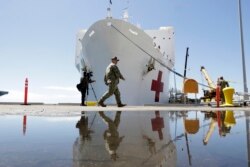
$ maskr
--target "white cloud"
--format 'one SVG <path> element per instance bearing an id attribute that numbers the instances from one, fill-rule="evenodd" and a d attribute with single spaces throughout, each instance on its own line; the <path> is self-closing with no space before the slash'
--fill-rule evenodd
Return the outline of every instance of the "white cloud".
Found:
<path id="1" fill-rule="evenodd" d="M 44 91 L 44 90 L 34 92 L 34 90 L 32 93 L 32 90 L 29 90 L 28 95 L 28 103 L 37 102 L 53 104 L 62 103 L 80 103 L 81 95 L 76 89 L 74 91 L 72 88 L 68 87 L 48 87 L 49 89 Z M 18 102 L 20 103 L 24 102 L 24 91 L 14 90 L 10 90 L 8 94 L 0 97 L 0 102 Z M 59 94 L 58 92 L 59 90 Z"/>
<path id="2" fill-rule="evenodd" d="M 67 91 L 71 91 L 76 92 L 77 91 L 76 87 L 69 87 L 55 86 L 46 86 L 48 87 L 44 87 L 44 89 L 55 90 L 60 90 Z"/>

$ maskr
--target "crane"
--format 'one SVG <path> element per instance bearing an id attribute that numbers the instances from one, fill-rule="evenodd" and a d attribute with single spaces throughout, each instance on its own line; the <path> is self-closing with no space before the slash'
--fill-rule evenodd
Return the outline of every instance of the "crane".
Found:
<path id="1" fill-rule="evenodd" d="M 207 98 L 208 99 L 211 101 L 213 97 L 214 98 L 216 95 L 216 86 L 208 74 L 208 73 L 205 68 L 204 66 L 201 66 L 200 72 L 201 70 L 201 72 L 204 76 L 208 84 L 209 88 L 209 90 L 203 90 L 204 94 L 204 97 L 201 97 L 202 100 L 203 98 L 204 102 Z"/>

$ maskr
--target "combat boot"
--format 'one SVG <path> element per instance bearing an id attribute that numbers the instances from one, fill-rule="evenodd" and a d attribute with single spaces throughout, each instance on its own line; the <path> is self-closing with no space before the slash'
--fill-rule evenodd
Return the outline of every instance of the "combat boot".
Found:
<path id="1" fill-rule="evenodd" d="M 126 104 L 118 103 L 117 105 L 118 107 L 122 107 L 126 106 Z"/>
<path id="2" fill-rule="evenodd" d="M 106 105 L 102 102 L 104 101 L 99 101 L 98 104 L 99 106 L 106 107 Z"/>

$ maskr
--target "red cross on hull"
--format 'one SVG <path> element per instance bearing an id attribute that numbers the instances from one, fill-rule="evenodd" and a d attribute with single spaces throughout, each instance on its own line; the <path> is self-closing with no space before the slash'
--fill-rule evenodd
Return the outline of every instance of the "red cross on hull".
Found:
<path id="1" fill-rule="evenodd" d="M 159 71 L 158 74 L 157 80 L 152 80 L 151 89 L 153 91 L 155 91 L 155 102 L 159 102 L 160 96 L 160 92 L 163 92 L 164 83 L 162 81 L 161 83 L 162 75 L 162 71 Z"/>

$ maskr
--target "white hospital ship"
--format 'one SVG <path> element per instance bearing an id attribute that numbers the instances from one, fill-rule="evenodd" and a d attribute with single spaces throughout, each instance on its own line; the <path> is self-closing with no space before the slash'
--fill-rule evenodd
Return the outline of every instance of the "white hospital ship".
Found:
<path id="1" fill-rule="evenodd" d="M 107 18 L 96 22 L 86 30 L 80 30 L 77 34 L 77 38 L 75 64 L 77 69 L 82 76 L 82 69 L 87 69 L 87 71 L 93 73 L 92 79 L 97 82 L 92 83 L 89 92 L 88 101 L 95 101 L 101 97 L 108 87 L 105 85 L 103 80 L 106 68 L 110 63 L 112 57 L 117 56 L 120 60 L 117 64 L 126 81 L 121 80 L 119 86 L 122 102 L 131 105 L 137 105 L 154 104 L 167 103 L 169 98 L 169 80 L 170 70 L 173 68 L 175 60 L 174 51 L 174 31 L 173 27 L 161 27 L 156 30 L 144 30 L 132 24 L 128 20 L 128 13 L 125 11 L 122 19 L 115 19 L 111 17 L 110 8 L 108 8 L 108 14 Z M 110 98 L 105 102 L 108 104 L 115 104 L 115 98 Z"/>

